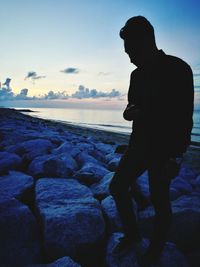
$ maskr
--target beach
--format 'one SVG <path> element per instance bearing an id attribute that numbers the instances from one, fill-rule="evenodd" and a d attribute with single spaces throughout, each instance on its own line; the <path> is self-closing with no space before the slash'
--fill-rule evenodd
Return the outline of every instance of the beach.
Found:
<path id="1" fill-rule="evenodd" d="M 120 133 L 80 126 L 69 123 L 32 117 L 30 110 L 18 110 L 6 108 L 0 108 L 0 228 L 2 233 L 0 257 L 5 267 L 73 266 L 78 267 L 120 267 L 124 266 L 138 267 L 136 254 L 134 247 L 118 260 L 113 254 L 113 250 L 122 236 L 122 227 L 114 200 L 109 191 L 109 185 L 116 170 L 120 160 L 128 144 L 130 133 Z M 157 267 L 171 266 L 184 267 L 198 267 L 200 251 L 200 186 L 200 143 L 192 142 L 185 154 L 179 175 L 172 180 L 170 188 L 170 197 L 173 213 L 173 221 L 168 237 L 168 241 Z M 145 171 L 138 179 L 137 184 L 145 198 L 149 200 L 148 205 L 142 208 L 133 199 L 133 204 L 144 239 L 147 247 L 151 234 L 154 217 L 154 212 L 150 197 L 148 181 L 148 175 Z"/>

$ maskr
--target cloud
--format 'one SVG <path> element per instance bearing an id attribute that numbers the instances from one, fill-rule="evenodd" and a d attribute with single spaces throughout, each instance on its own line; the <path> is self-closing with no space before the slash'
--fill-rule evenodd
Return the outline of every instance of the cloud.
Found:
<path id="1" fill-rule="evenodd" d="M 108 93 L 106 92 L 98 91 L 95 89 L 89 89 L 85 87 L 82 85 L 80 85 L 78 89 L 75 93 L 71 95 L 72 98 L 76 98 L 80 99 L 87 98 L 92 98 L 109 97 L 116 97 L 120 96 L 120 92 L 115 89 L 112 89 L 112 91 Z"/>
<path id="2" fill-rule="evenodd" d="M 33 81 L 44 78 L 47 76 L 43 76 L 37 75 L 38 74 L 34 71 L 29 71 L 26 76 L 25 79 L 26 80 L 27 79 L 31 79 Z"/>
<path id="3" fill-rule="evenodd" d="M 196 77 L 200 77 L 200 73 L 194 73 L 193 76 Z"/>
<path id="4" fill-rule="evenodd" d="M 47 94 L 36 96 L 30 97 L 32 96 L 28 96 L 28 89 L 26 88 L 21 89 L 20 93 L 18 94 L 14 94 L 11 89 L 10 84 L 11 79 L 9 79 L 9 83 L 5 83 L 3 84 L 6 86 L 0 87 L 0 100 L 46 100 L 61 99 L 65 99 L 74 98 L 79 99 L 94 98 L 92 99 L 99 98 L 117 98 L 123 97 L 123 93 L 122 95 L 118 90 L 114 89 L 113 89 L 109 92 L 105 92 L 99 91 L 96 89 L 89 89 L 82 85 L 80 85 L 75 93 L 68 95 L 67 91 L 61 91 L 56 92 L 52 90 L 47 93 Z M 32 77 L 31 73 L 28 75 Z M 8 81 L 8 79 L 5 80 Z"/>
<path id="5" fill-rule="evenodd" d="M 79 69 L 77 68 L 76 68 L 71 67 L 67 68 L 63 70 L 60 71 L 67 74 L 75 74 L 79 73 Z"/>
<path id="6" fill-rule="evenodd" d="M 49 91 L 47 95 L 46 93 L 43 98 L 42 96 L 41 98 L 48 99 L 68 99 L 69 97 L 66 91 L 58 92 Z"/>
<path id="7" fill-rule="evenodd" d="M 99 72 L 98 75 L 101 76 L 107 76 L 111 74 L 110 72 Z"/>

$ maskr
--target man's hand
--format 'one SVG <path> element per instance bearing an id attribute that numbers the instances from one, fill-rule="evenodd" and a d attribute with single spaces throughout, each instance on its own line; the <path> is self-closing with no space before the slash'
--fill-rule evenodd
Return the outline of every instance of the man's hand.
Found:
<path id="1" fill-rule="evenodd" d="M 123 116 L 125 120 L 132 121 L 132 120 L 134 121 L 138 119 L 140 113 L 140 109 L 135 105 L 133 104 L 131 104 L 127 106 L 123 113 Z"/>

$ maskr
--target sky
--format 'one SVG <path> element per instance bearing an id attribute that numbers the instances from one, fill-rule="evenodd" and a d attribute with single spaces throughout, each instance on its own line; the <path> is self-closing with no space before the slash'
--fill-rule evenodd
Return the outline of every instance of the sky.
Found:
<path id="1" fill-rule="evenodd" d="M 7 78 L 11 79 L 10 86 L 13 90 L 8 94 L 18 100 L 26 98 L 37 101 L 38 97 L 44 100 L 54 99 L 74 102 L 78 101 L 80 105 L 91 102 L 91 99 L 100 103 L 114 103 L 126 101 L 130 74 L 135 67 L 124 52 L 123 43 L 119 36 L 119 30 L 131 16 L 142 15 L 146 17 L 154 27 L 158 49 L 163 49 L 165 53 L 175 55 L 188 62 L 193 69 L 196 94 L 195 101 L 200 101 L 200 52 L 200 2 L 196 0 L 159 0 L 65 0 L 0 0 L 1 14 L 0 32 L 1 36 L 0 47 L 0 81 L 3 85 Z M 0 105 L 4 100 L 0 98 Z"/>

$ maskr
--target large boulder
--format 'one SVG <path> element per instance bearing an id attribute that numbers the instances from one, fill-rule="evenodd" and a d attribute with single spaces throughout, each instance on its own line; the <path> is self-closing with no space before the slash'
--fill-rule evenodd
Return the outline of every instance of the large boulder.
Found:
<path id="1" fill-rule="evenodd" d="M 31 174 L 36 177 L 40 177 L 44 176 L 49 177 L 68 177 L 72 176 L 74 172 L 78 169 L 78 166 L 75 160 L 70 154 L 64 153 L 62 154 L 54 155 L 50 155 L 40 156 L 34 159 L 29 166 L 28 171 Z"/>
<path id="2" fill-rule="evenodd" d="M 104 199 L 105 198 L 110 195 L 109 188 L 109 186 L 114 174 L 114 172 L 109 172 L 111 173 L 106 174 L 99 182 L 92 185 L 91 185 L 90 189 L 92 190 L 94 197 L 100 200 Z"/>
<path id="3" fill-rule="evenodd" d="M 104 167 L 98 164 L 91 162 L 87 162 L 89 163 L 84 164 L 82 168 L 75 173 L 73 177 L 74 178 L 78 180 L 82 183 L 88 185 L 90 185 L 99 182 L 105 175 L 109 173 L 109 170 L 108 170 Z"/>
<path id="4" fill-rule="evenodd" d="M 119 242 L 120 238 L 124 235 L 121 233 L 114 233 L 110 238 L 108 242 L 107 248 L 106 263 L 106 267 L 140 267 L 139 263 L 138 265 L 137 256 L 141 257 L 141 253 L 147 249 L 148 245 L 148 240 L 143 240 L 143 244 L 144 243 L 141 247 L 141 252 L 139 249 L 135 249 L 133 245 L 123 256 L 117 256 L 113 254 L 113 251 L 116 246 Z M 157 267 L 189 267 L 184 256 L 183 255 L 176 247 L 173 243 L 166 243 L 166 244 L 159 260 L 158 263 L 152 266 Z"/>
<path id="5" fill-rule="evenodd" d="M 40 253 L 39 232 L 36 221 L 34 217 L 27 206 L 24 205 L 17 200 L 13 198 L 14 199 L 8 199 L 6 200 L 0 199 L 0 249 L 0 265 L 3 267 L 21 267 L 31 263 L 37 263 L 40 259 Z"/>
<path id="6" fill-rule="evenodd" d="M 20 168 L 22 163 L 22 161 L 21 157 L 20 157 L 14 153 L 4 152 L 0 152 L 0 175 L 7 173 L 10 170 L 16 170 Z"/>
<path id="7" fill-rule="evenodd" d="M 200 194 L 196 193 L 191 194 L 180 197 L 172 202 L 173 218 L 171 228 L 169 234 L 168 239 L 177 245 L 178 247 L 187 252 L 200 248 Z M 143 211 L 139 213 L 139 224 L 141 227 L 142 231 L 146 236 L 150 236 L 151 234 L 154 216 L 154 212 L 153 207 L 148 207 Z"/>
<path id="8" fill-rule="evenodd" d="M 25 201 L 29 199 L 33 193 L 34 181 L 33 177 L 23 173 L 14 171 L 10 171 L 9 174 L 4 176 L 0 177 L 0 199 L 7 199 L 15 197 L 16 198 L 23 201 L 24 200 Z"/>
<path id="9" fill-rule="evenodd" d="M 104 238 L 105 225 L 100 205 L 97 200 L 94 199 L 92 193 L 87 187 L 80 184 L 75 179 L 64 179 L 42 178 L 37 181 L 36 186 L 36 205 L 42 221 L 44 231 L 43 235 L 45 248 L 48 258 L 53 259 L 67 255 L 79 261 L 84 264 L 88 264 L 89 261 L 94 261 L 92 266 L 97 266 L 98 256 L 102 249 L 101 244 Z"/>
<path id="10" fill-rule="evenodd" d="M 33 140 L 29 140 L 16 145 L 9 149 L 9 151 L 13 152 L 19 155 L 23 155 L 23 159 L 24 158 L 29 161 L 33 160 L 34 158 L 39 156 L 42 155 L 50 153 L 50 152 L 54 147 L 54 146 L 49 140 L 41 139 L 35 139 Z"/>

